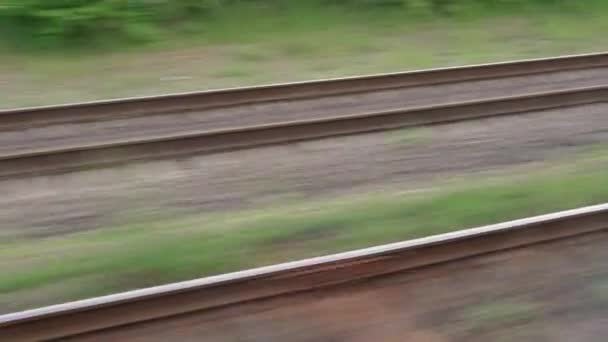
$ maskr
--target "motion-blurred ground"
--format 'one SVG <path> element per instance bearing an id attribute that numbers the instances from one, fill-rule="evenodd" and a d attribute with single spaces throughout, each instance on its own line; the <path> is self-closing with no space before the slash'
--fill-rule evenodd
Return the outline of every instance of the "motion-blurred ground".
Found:
<path id="1" fill-rule="evenodd" d="M 608 127 L 605 104 L 547 112 L 332 139 L 182 159 L 150 162 L 50 176 L 0 181 L 0 313 L 86 297 L 399 240 L 594 203 L 608 201 L 607 153 Z M 303 11 L 261 6 L 221 14 L 201 23 L 201 28 L 189 33 L 160 31 L 149 42 L 106 46 L 22 46 L 0 42 L 0 108 L 8 108 L 277 82 L 546 56 L 602 50 L 608 41 L 608 12 L 589 5 L 568 12 L 559 7 L 536 10 L 489 10 L 440 15 L 406 16 L 390 7 L 365 11 L 312 7 Z M 496 305 L 483 303 L 469 312 L 472 318 L 480 311 L 528 318 L 527 308 L 537 308 L 536 298 L 508 298 Z"/>

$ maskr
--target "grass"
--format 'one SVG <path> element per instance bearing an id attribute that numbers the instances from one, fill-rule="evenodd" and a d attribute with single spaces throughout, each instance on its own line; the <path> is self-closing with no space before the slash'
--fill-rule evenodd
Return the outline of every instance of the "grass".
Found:
<path id="1" fill-rule="evenodd" d="M 431 130 L 426 127 L 414 127 L 412 128 L 408 128 L 396 130 L 394 132 L 390 132 L 388 142 L 393 144 L 405 146 L 409 146 L 422 144 L 430 142 L 432 139 L 432 134 Z"/>
<path id="2" fill-rule="evenodd" d="M 608 304 L 608 280 L 605 279 L 591 284 L 590 286 L 592 297 L 599 302 L 603 304 Z"/>
<path id="3" fill-rule="evenodd" d="M 274 9 L 244 6 L 220 12 L 206 20 L 203 27 L 192 33 L 161 34 L 151 43 L 134 47 L 109 48 L 101 51 L 75 50 L 15 50 L 0 46 L 0 108 L 40 105 L 118 97 L 146 95 L 268 83 L 397 71 L 433 67 L 586 52 L 602 49 L 607 44 L 608 12 L 593 7 L 581 12 L 552 10 L 516 12 L 472 12 L 450 17 L 410 16 L 392 9 L 348 10 L 331 7 L 321 9 L 304 6 Z"/>
<path id="4" fill-rule="evenodd" d="M 498 302 L 483 303 L 469 309 L 465 315 L 465 319 L 470 325 L 473 330 L 497 329 L 495 328 L 525 323 L 534 319 L 538 314 L 538 308 L 531 303 L 524 302 L 504 301 L 496 301 Z"/>
<path id="5" fill-rule="evenodd" d="M 608 201 L 608 175 L 605 170 L 606 160 L 602 151 L 596 151 L 587 156 L 596 162 L 601 159 L 600 169 L 582 160 L 576 166 L 555 168 L 541 173 L 515 179 L 489 180 L 474 184 L 445 187 L 423 194 L 372 194 L 360 197 L 287 205 L 262 210 L 158 220 L 45 239 L 0 241 L 0 311 L 11 311 L 34 305 L 41 305 L 88 296 L 97 295 L 236 270 L 446 232 L 481 225 Z"/>
<path id="6" fill-rule="evenodd" d="M 220 78 L 239 78 L 241 79 L 249 77 L 252 75 L 250 71 L 240 68 L 235 67 L 233 68 L 227 68 L 214 72 L 211 74 L 213 77 Z"/>

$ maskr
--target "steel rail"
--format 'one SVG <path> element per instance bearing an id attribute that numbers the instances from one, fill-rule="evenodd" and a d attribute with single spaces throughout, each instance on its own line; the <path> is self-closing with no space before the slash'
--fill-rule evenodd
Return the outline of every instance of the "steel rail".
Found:
<path id="1" fill-rule="evenodd" d="M 373 247 L 364 249 L 215 276 L 84 300 L 0 316 L 0 336 L 9 341 L 25 341 L 61 338 L 155 320 L 252 301 L 291 295 L 303 292 L 405 271 L 412 271 L 418 268 L 494 252 L 548 242 L 608 230 L 608 204 L 592 206 L 423 238 Z"/>
<path id="2" fill-rule="evenodd" d="M 177 134 L 143 139 L 125 140 L 94 145 L 82 145 L 29 151 L 6 155 L 0 155 L 0 177 L 22 177 L 31 175 L 66 171 L 141 160 L 184 156 L 255 147 L 263 145 L 275 144 L 392 129 L 411 126 L 433 124 L 501 115 L 536 111 L 604 102 L 608 99 L 608 86 L 600 86 L 562 91 L 530 94 L 518 96 L 452 103 L 432 106 L 333 117 L 217 130 L 188 132 Z"/>
<path id="3" fill-rule="evenodd" d="M 268 85 L 156 96 L 120 99 L 82 103 L 76 103 L 52 106 L 0 110 L 0 130 L 55 124 L 103 120 L 121 117 L 163 113 L 169 114 L 195 110 L 241 105 L 272 101 L 301 99 L 364 92 L 458 82 L 573 70 L 597 68 L 608 66 L 608 52 L 588 54 L 475 65 L 383 74 Z"/>

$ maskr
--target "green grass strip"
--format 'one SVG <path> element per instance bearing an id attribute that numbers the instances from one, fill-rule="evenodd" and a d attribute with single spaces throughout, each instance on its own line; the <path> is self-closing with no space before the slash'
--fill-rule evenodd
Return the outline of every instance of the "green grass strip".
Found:
<path id="1" fill-rule="evenodd" d="M 247 211 L 223 216 L 191 217 L 138 224 L 48 239 L 15 241 L 1 245 L 0 300 L 8 298 L 17 303 L 20 295 L 72 283 L 78 286 L 67 286 L 61 298 L 77 297 L 79 293 L 101 294 L 238 270 L 268 264 L 442 233 L 455 230 L 608 201 L 608 173 L 602 170 L 582 173 L 564 169 L 550 173 L 454 188 L 445 188 L 418 195 L 369 195 L 365 197 L 275 208 L 264 211 Z"/>

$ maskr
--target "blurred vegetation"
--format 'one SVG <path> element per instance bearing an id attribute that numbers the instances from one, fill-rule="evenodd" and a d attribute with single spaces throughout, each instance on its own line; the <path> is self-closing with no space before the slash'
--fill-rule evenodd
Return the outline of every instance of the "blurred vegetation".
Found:
<path id="1" fill-rule="evenodd" d="M 599 51 L 608 43 L 605 33 L 608 28 L 608 1 L 590 0 L 583 3 L 569 0 L 322 0 L 50 0 L 0 0 L 0 109 L 194 91 L 198 90 L 389 72 Z"/>
<path id="2" fill-rule="evenodd" d="M 480 180 L 474 184 L 461 184 L 455 187 L 441 187 L 426 193 L 366 195 L 361 197 L 303 203 L 264 209 L 138 222 L 129 225 L 77 233 L 46 239 L 20 239 L 0 238 L 0 313 L 76 299 L 232 271 L 436 234 L 608 201 L 608 156 L 604 147 L 584 153 L 576 159 L 576 163 L 549 165 L 541 171 L 525 176 L 503 179 Z M 509 322 L 530 318 L 530 306 L 498 303 L 496 305 L 479 307 L 465 316 L 480 326 L 486 326 L 494 321 Z"/>
<path id="3" fill-rule="evenodd" d="M 406 20 L 447 16 L 478 16 L 487 14 L 524 11 L 575 10 L 603 4 L 604 1 L 594 0 L 582 2 L 577 0 L 309 0 L 305 1 L 285 0 L 0 0 L 0 38 L 11 45 L 31 47 L 78 46 L 105 43 L 148 41 L 157 39 L 168 31 L 181 34 L 193 31 L 199 32 L 208 30 L 208 22 L 220 20 L 247 9 L 250 15 L 261 17 L 267 15 L 283 15 L 288 18 L 299 13 L 306 16 L 314 16 L 312 9 L 320 12 L 329 7 L 361 12 L 378 11 L 394 16 L 395 10 Z"/>
<path id="4" fill-rule="evenodd" d="M 81 43 L 101 38 L 138 39 L 147 38 L 156 29 L 167 26 L 174 26 L 178 23 L 201 19 L 211 7 L 220 2 L 212 0 L 125 0 L 0 0 L 0 22 L 4 23 L 2 29 L 4 34 L 16 41 L 21 40 L 34 44 L 52 45 L 64 43 Z"/>

